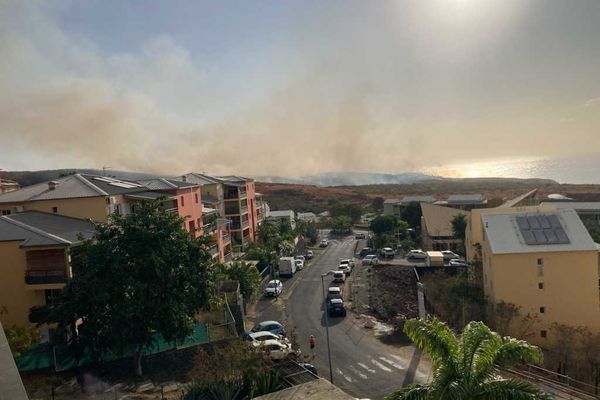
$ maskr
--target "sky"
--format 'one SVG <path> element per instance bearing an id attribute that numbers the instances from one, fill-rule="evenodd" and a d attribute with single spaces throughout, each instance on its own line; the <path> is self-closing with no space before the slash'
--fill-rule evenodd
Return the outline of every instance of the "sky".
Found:
<path id="1" fill-rule="evenodd" d="M 193 171 L 221 174 L 299 176 L 342 171 L 398 173 L 493 160 L 546 159 L 600 156 L 600 0 L 481 0 L 311 1 L 195 1 L 83 0 L 40 1 L 0 0 L 0 168 L 7 170 L 102 167 L 170 175 Z"/>

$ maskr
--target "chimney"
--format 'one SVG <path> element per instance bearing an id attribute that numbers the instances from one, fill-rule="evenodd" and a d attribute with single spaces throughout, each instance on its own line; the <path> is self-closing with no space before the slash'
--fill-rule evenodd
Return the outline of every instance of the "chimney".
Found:
<path id="1" fill-rule="evenodd" d="M 59 183 L 60 182 L 54 181 L 50 181 L 49 180 L 48 185 L 49 190 L 55 190 Z"/>
<path id="2" fill-rule="evenodd" d="M 182 177 L 182 182 L 187 182 L 187 178 L 184 174 Z"/>

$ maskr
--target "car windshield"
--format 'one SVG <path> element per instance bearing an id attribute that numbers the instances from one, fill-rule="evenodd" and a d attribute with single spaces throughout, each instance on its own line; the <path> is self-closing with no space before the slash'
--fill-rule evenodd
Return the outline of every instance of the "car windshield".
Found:
<path id="1" fill-rule="evenodd" d="M 267 288 L 275 288 L 277 287 L 277 283 L 275 282 L 269 282 L 267 286 Z"/>

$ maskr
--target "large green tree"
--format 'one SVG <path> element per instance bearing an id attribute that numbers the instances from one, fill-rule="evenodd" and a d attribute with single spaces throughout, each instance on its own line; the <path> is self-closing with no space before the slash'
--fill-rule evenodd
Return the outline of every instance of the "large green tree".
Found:
<path id="1" fill-rule="evenodd" d="M 363 207 L 357 204 L 348 203 L 344 203 L 336 201 L 330 207 L 329 211 L 331 217 L 347 217 L 351 219 L 351 223 L 356 223 L 360 221 L 361 216 L 363 212 Z"/>
<path id="2" fill-rule="evenodd" d="M 411 228 L 417 231 L 420 230 L 422 211 L 420 205 L 420 203 L 416 202 L 412 202 L 407 205 L 402 207 L 400 213 L 400 218 L 408 223 Z"/>
<path id="3" fill-rule="evenodd" d="M 410 400 L 414 399 L 441 400 L 445 399 L 468 400 L 491 400 L 520 399 L 527 400 L 550 399 L 540 388 L 530 383 L 513 379 L 505 379 L 499 374 L 520 362 L 539 363 L 543 362 L 543 355 L 540 349 L 526 342 L 508 337 L 503 337 L 492 331 L 482 322 L 471 322 L 465 326 L 461 336 L 456 336 L 447 325 L 436 319 L 421 320 L 412 318 L 405 323 L 404 331 L 416 346 L 426 351 L 432 361 L 433 373 L 433 381 L 427 384 L 416 384 L 410 385 L 388 396 L 386 400 Z"/>
<path id="4" fill-rule="evenodd" d="M 455 215 L 451 221 L 452 230 L 454 238 L 461 240 L 463 248 L 463 250 L 465 246 L 465 242 L 467 223 L 467 217 L 464 213 L 460 213 Z"/>
<path id="5" fill-rule="evenodd" d="M 95 237 L 75 249 L 72 255 L 73 278 L 68 284 L 51 316 L 58 321 L 61 329 L 70 333 L 70 343 L 76 351 L 90 350 L 95 357 L 99 358 L 108 351 L 118 354 L 133 352 L 135 374 L 142 375 L 142 353 L 154 345 L 159 333 L 167 342 L 180 339 L 191 333 L 195 326 L 195 312 L 208 305 L 212 290 L 211 259 L 203 240 L 194 240 L 182 227 L 184 220 L 175 214 L 165 211 L 159 201 L 137 203 L 135 213 L 124 216 L 112 215 L 107 223 L 95 224 Z"/>
<path id="6" fill-rule="evenodd" d="M 260 275 L 256 267 L 249 263 L 242 261 L 235 261 L 228 265 L 222 264 L 218 268 L 221 279 L 228 280 L 235 280 L 239 282 L 240 287 L 240 291 L 245 300 L 249 300 L 252 295 L 256 293 L 261 281 Z"/>

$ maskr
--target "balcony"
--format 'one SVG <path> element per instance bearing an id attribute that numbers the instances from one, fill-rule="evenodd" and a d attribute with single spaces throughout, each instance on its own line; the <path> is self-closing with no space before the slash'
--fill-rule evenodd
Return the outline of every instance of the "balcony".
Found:
<path id="1" fill-rule="evenodd" d="M 212 222 L 207 224 L 206 223 L 203 227 L 203 230 L 204 234 L 209 234 L 215 231 L 217 228 L 216 222 Z"/>
<path id="2" fill-rule="evenodd" d="M 217 254 L 219 252 L 217 244 L 215 244 L 209 247 L 209 253 L 213 256 Z"/>
<path id="3" fill-rule="evenodd" d="M 61 284 L 67 282 L 68 278 L 66 271 L 63 269 L 61 270 L 30 270 L 26 271 L 25 276 L 25 283 L 30 285 L 43 284 Z"/>
<path id="4" fill-rule="evenodd" d="M 246 198 L 247 196 L 246 190 L 241 188 L 229 188 L 231 189 L 226 189 L 224 192 L 224 199 L 226 200 L 239 199 Z"/>
<path id="5" fill-rule="evenodd" d="M 231 252 L 229 252 L 224 255 L 224 260 L 225 262 L 229 262 L 232 261 L 233 257 Z"/>
<path id="6" fill-rule="evenodd" d="M 223 240 L 224 244 L 231 242 L 231 236 L 228 234 L 223 234 Z"/>

